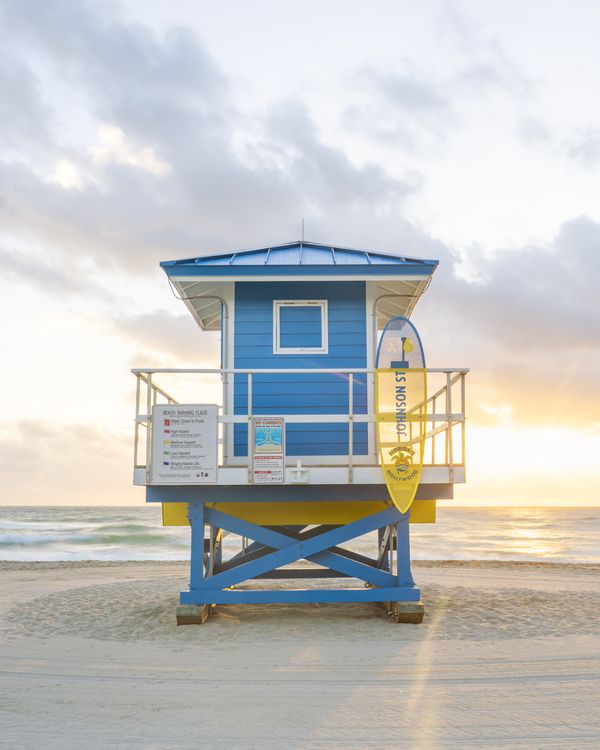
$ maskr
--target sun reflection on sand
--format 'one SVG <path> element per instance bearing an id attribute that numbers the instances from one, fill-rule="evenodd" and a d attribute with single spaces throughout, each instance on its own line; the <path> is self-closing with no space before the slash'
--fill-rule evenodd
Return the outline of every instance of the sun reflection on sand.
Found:
<path id="1" fill-rule="evenodd" d="M 431 748 L 433 739 L 440 739 L 442 728 L 438 719 L 440 713 L 436 703 L 427 689 L 430 677 L 434 669 L 434 660 L 432 642 L 436 637 L 444 618 L 446 603 L 440 598 L 437 608 L 427 622 L 422 626 L 425 634 L 416 650 L 416 663 L 415 678 L 411 686 L 410 694 L 403 711 L 407 724 L 418 728 L 414 741 L 414 748 Z"/>
<path id="2" fill-rule="evenodd" d="M 427 750 L 437 746 L 443 735 L 443 727 L 439 720 L 442 711 L 438 700 L 429 690 L 431 680 L 436 674 L 435 657 L 433 643 L 437 638 L 444 619 L 446 602 L 439 600 L 437 608 L 429 618 L 426 625 L 419 626 L 386 624 L 389 628 L 398 628 L 395 634 L 400 640 L 396 647 L 378 671 L 377 679 L 369 679 L 352 687 L 327 718 L 321 721 L 315 732 L 315 737 L 329 738 L 333 732 L 339 733 L 342 725 L 347 732 L 359 718 L 362 732 L 376 732 L 379 726 L 378 716 L 397 716 L 397 741 L 417 750 Z M 402 628 L 418 627 L 419 640 L 402 640 Z M 406 681 L 407 674 L 413 678 L 408 685 Z M 376 707 L 377 712 L 368 711 L 368 707 Z M 384 650 L 389 653 L 389 643 Z M 391 632 L 386 639 L 391 638 Z"/>

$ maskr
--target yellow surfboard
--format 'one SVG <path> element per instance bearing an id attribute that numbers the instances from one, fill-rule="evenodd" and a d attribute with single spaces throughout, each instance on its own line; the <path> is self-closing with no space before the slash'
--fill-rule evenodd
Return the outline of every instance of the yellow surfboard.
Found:
<path id="1" fill-rule="evenodd" d="M 407 512 L 415 497 L 421 477 L 427 422 L 427 381 L 423 348 L 418 333 L 410 321 L 402 317 L 395 317 L 388 322 L 381 336 L 377 354 L 375 378 L 375 397 L 377 433 L 380 459 L 390 497 L 395 506 L 403 513 Z"/>

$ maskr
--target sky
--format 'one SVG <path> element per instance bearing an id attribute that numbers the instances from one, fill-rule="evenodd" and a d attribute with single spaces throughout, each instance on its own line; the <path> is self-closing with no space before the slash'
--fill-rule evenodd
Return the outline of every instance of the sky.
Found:
<path id="1" fill-rule="evenodd" d="M 433 282 L 413 314 L 432 367 L 468 367 L 467 485 L 455 487 L 456 503 L 600 505 L 600 98 L 598 92 L 600 5 L 594 1 L 453 2 L 270 0 L 87 2 L 83 0 L 0 0 L 0 287 L 1 325 L 0 504 L 142 504 L 144 489 L 132 487 L 133 367 L 217 366 L 219 348 L 214 336 L 203 335 L 170 291 L 158 261 L 298 240 L 303 217 L 309 240 L 440 260 Z"/>

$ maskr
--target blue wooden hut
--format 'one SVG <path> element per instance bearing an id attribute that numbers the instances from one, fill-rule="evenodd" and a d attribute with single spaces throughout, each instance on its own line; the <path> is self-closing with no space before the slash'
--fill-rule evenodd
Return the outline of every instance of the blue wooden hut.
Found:
<path id="1" fill-rule="evenodd" d="M 190 591 L 182 592 L 179 622 L 203 622 L 211 605 L 226 602 L 317 601 L 385 601 L 397 620 L 419 621 L 422 616 L 419 591 L 411 578 L 408 540 L 408 518 L 390 506 L 378 458 L 374 424 L 373 379 L 378 333 L 389 319 L 400 314 L 409 317 L 437 267 L 437 261 L 303 242 L 160 263 L 178 297 L 183 301 L 202 330 L 221 332 L 221 360 L 218 368 L 200 368 L 186 373 L 221 378 L 221 401 L 198 422 L 204 443 L 216 443 L 201 460 L 170 432 L 178 400 L 158 384 L 161 368 L 138 369 L 135 482 L 146 486 L 148 502 L 162 502 L 166 524 L 191 523 L 192 535 Z M 464 370 L 443 370 L 441 390 L 430 406 L 444 403 L 445 422 L 432 415 L 431 464 L 425 467 L 419 492 L 411 510 L 412 520 L 434 520 L 436 499 L 451 496 L 453 483 L 464 480 L 464 409 L 453 409 L 449 401 L 456 385 L 464 401 Z M 260 578 L 309 578 L 322 577 L 361 580 L 361 587 L 311 587 L 267 589 L 241 583 Z M 342 547 L 360 535 L 377 530 L 377 553 L 371 559 Z M 242 540 L 241 552 L 228 561 L 223 559 L 224 534 L 237 534 Z M 456 458 L 452 437 L 456 424 L 462 429 L 460 459 Z M 290 563 L 305 558 L 315 566 L 289 569 Z M 434 458 L 440 434 L 445 441 L 442 460 Z M 197 402 L 184 407 L 209 406 L 200 393 Z"/>

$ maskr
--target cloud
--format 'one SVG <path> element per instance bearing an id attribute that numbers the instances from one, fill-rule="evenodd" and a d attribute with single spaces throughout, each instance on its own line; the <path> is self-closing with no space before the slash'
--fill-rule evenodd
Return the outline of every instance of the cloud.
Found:
<path id="1" fill-rule="evenodd" d="M 108 504 L 134 502 L 138 498 L 131 488 L 131 433 L 108 432 L 80 424 L 57 425 L 39 420 L 23 420 L 18 422 L 0 423 L 0 473 L 3 479 L 2 503 L 11 505 L 62 504 Z"/>
<path id="2" fill-rule="evenodd" d="M 600 277 L 600 224 L 586 217 L 579 217 L 564 224 L 552 243 L 541 247 L 529 247 L 499 252 L 489 259 L 480 261 L 479 270 L 486 283 L 472 285 L 466 300 L 457 300 L 463 311 L 475 304 L 480 312 L 474 324 L 489 332 L 490 324 L 499 322 L 492 310 L 502 308 L 503 330 L 509 331 L 513 349 L 525 347 L 530 351 L 538 353 L 550 346 L 558 350 L 567 350 L 581 346 L 596 346 L 598 342 L 597 332 L 600 328 L 600 308 L 596 303 Z"/>
<path id="3" fill-rule="evenodd" d="M 201 331 L 190 314 L 174 315 L 162 310 L 115 320 L 114 324 L 117 330 L 133 340 L 137 345 L 166 356 L 173 356 L 183 361 L 192 362 L 197 366 L 219 367 L 220 357 L 220 344 L 218 334 Z"/>
<path id="4" fill-rule="evenodd" d="M 170 164 L 158 158 L 152 147 L 141 147 L 130 144 L 121 128 L 114 126 L 104 126 L 99 129 L 100 145 L 89 147 L 94 162 L 99 163 L 113 162 L 133 166 L 155 175 L 162 175 L 171 170 Z"/>
<path id="5" fill-rule="evenodd" d="M 48 146 L 50 136 L 47 123 L 52 119 L 52 111 L 45 99 L 40 82 L 34 71 L 23 61 L 13 55 L 5 48 L 0 48 L 0 100 L 2 104 L 2 126 L 0 130 L 0 149 L 14 152 L 25 144 L 29 147 L 32 143 L 37 145 L 36 151 Z"/>
<path id="6" fill-rule="evenodd" d="M 63 272 L 45 263 L 41 263 L 19 253 L 10 251 L 0 246 L 0 264 L 4 278 L 21 281 L 48 291 L 54 294 L 77 291 L 76 281 Z"/>
<path id="7" fill-rule="evenodd" d="M 479 97 L 493 93 L 503 92 L 519 98 L 531 97 L 533 90 L 533 82 L 509 54 L 496 24 L 490 25 L 484 21 L 486 17 L 466 12 L 455 3 L 447 3 L 442 6 L 438 15 L 438 27 L 441 40 L 452 48 L 455 60 L 454 71 L 449 77 L 457 87 L 465 87 L 472 95 Z"/>
<path id="8" fill-rule="evenodd" d="M 224 247 L 269 243 L 275 236 L 287 240 L 303 215 L 362 209 L 366 217 L 397 208 L 419 185 L 418 180 L 392 177 L 380 166 L 354 164 L 341 148 L 324 143 L 305 107 L 296 102 L 283 102 L 262 113 L 242 113 L 233 100 L 228 80 L 192 31 L 174 28 L 161 35 L 143 25 L 122 20 L 107 6 L 78 2 L 39 2 L 35 8 L 7 0 L 0 9 L 0 41 L 25 71 L 34 58 L 45 68 L 45 100 L 50 101 L 58 80 L 71 86 L 70 112 L 52 112 L 51 124 L 72 115 L 95 124 L 80 143 L 63 147 L 56 127 L 46 156 L 47 172 L 43 174 L 18 153 L 0 158 L 0 231 L 39 239 L 76 264 L 93 258 L 94 264 L 152 273 L 158 260 L 200 253 Z"/>
<path id="9" fill-rule="evenodd" d="M 554 141 L 553 136 L 549 127 L 541 118 L 530 115 L 517 117 L 517 131 L 518 135 L 526 146 L 545 145 L 553 145 Z"/>
<path id="10" fill-rule="evenodd" d="M 94 276 L 88 268 L 87 273 L 74 273 L 67 264 L 62 263 L 59 259 L 20 252 L 0 245 L 0 266 L 4 279 L 18 282 L 36 289 L 56 298 L 71 295 L 90 298 L 90 296 L 104 302 L 114 303 L 116 298 L 100 284 L 93 280 Z"/>
<path id="11" fill-rule="evenodd" d="M 446 49 L 437 52 L 444 65 L 438 65 L 439 59 L 395 59 L 385 66 L 360 68 L 350 80 L 351 104 L 345 108 L 341 118 L 342 125 L 352 132 L 358 132 L 368 139 L 398 149 L 409 157 L 423 157 L 439 156 L 447 150 L 452 138 L 477 126 L 487 116 L 496 121 L 500 112 L 507 110 L 511 116 L 521 118 L 524 108 L 534 100 L 535 90 L 533 83 L 510 56 L 497 38 L 481 29 L 454 6 L 449 5 L 438 12 L 439 27 L 436 42 L 441 48 L 451 46 L 454 54 L 448 55 Z"/>
<path id="12" fill-rule="evenodd" d="M 499 251 L 487 259 L 479 256 L 475 272 L 476 282 L 456 275 L 451 256 L 443 257 L 430 289 L 415 313 L 416 320 L 421 321 L 425 340 L 429 340 L 433 357 L 429 362 L 430 366 L 466 365 L 473 369 L 469 377 L 471 401 L 494 407 L 509 405 L 516 420 L 537 423 L 555 420 L 567 424 L 590 425 L 600 422 L 600 408 L 594 394 L 600 375 L 600 306 L 596 303 L 600 280 L 600 224 L 586 217 L 579 217 L 564 224 L 552 242 L 544 246 Z M 489 422 L 490 408 L 476 412 L 478 421 Z"/>
<path id="13" fill-rule="evenodd" d="M 287 153 L 287 180 L 302 193 L 302 204 L 319 214 L 337 206 L 351 207 L 359 205 L 367 209 L 375 205 L 382 207 L 390 204 L 397 205 L 415 189 L 416 185 L 392 178 L 379 166 L 368 165 L 359 167 L 353 164 L 342 149 L 326 145 L 319 140 L 316 128 L 305 107 L 294 102 L 286 102 L 277 106 L 269 117 L 265 133 L 269 140 Z"/>
<path id="14" fill-rule="evenodd" d="M 457 119 L 455 109 L 444 81 L 428 79 L 405 62 L 399 65 L 396 70 L 382 72 L 372 68 L 364 68 L 356 72 L 351 81 L 355 102 L 346 108 L 341 117 L 342 124 L 351 131 L 357 131 L 386 144 L 402 148 L 429 148 L 433 145 L 437 147 L 446 140 L 449 130 L 455 127 Z"/>
<path id="15" fill-rule="evenodd" d="M 592 168 L 596 166 L 600 160 L 600 129 L 596 128 L 590 127 L 573 137 L 567 147 L 567 155 L 572 159 L 579 162 L 583 167 Z"/>
<path id="16" fill-rule="evenodd" d="M 82 187 L 82 180 L 76 168 L 72 163 L 65 159 L 60 159 L 51 175 L 51 180 L 55 182 L 66 190 L 76 189 Z"/>

